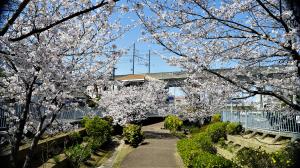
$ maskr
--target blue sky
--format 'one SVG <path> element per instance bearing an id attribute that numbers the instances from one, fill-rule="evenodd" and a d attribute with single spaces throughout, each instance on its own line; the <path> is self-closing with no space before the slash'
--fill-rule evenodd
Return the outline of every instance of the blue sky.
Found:
<path id="1" fill-rule="evenodd" d="M 168 65 L 156 52 L 162 53 L 168 55 L 168 52 L 164 50 L 161 46 L 148 42 L 144 42 L 139 40 L 142 36 L 142 25 L 138 25 L 125 34 L 122 38 L 119 39 L 114 43 L 119 47 L 117 48 L 128 49 L 127 53 L 121 57 L 116 66 L 116 75 L 127 74 L 132 74 L 132 66 L 133 44 L 135 43 L 136 52 L 135 63 L 135 74 L 148 73 L 148 66 L 144 65 L 148 63 L 148 53 L 150 49 L 150 57 L 151 61 L 150 72 L 165 72 L 180 71 L 180 68 Z M 122 16 L 121 21 L 124 25 L 132 23 L 132 22 L 137 23 L 139 18 L 133 13 L 129 13 Z"/>
<path id="2" fill-rule="evenodd" d="M 137 27 L 126 33 L 124 37 L 116 41 L 116 45 L 120 48 L 124 48 L 129 49 L 127 54 L 121 57 L 116 66 L 116 75 L 128 74 L 132 74 L 132 64 L 133 46 L 134 42 L 136 50 L 135 67 L 135 74 L 148 73 L 148 67 L 144 64 L 148 62 L 148 53 L 150 49 L 150 55 L 151 63 L 150 72 L 163 72 L 180 71 L 180 68 L 168 65 L 159 55 L 155 54 L 155 52 L 164 53 L 168 55 L 167 51 L 164 51 L 162 47 L 158 45 L 144 42 L 140 41 L 142 28 L 141 26 L 137 26 Z M 181 96 L 185 95 L 180 88 L 176 87 L 169 88 L 169 95 Z M 140 57 L 144 59 L 136 58 Z"/>

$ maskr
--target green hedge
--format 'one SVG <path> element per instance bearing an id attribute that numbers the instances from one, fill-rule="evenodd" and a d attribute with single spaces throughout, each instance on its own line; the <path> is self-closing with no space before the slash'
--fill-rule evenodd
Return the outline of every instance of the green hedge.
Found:
<path id="1" fill-rule="evenodd" d="M 141 130 L 141 126 L 133 124 L 128 124 L 127 126 L 123 128 L 123 134 L 125 142 L 125 143 L 129 143 L 131 146 L 136 147 L 140 144 L 139 143 L 143 141 L 144 137 L 144 135 L 142 131 Z"/>
<path id="2" fill-rule="evenodd" d="M 186 139 L 179 140 L 177 144 L 177 148 L 180 155 L 186 167 L 191 168 L 230 168 L 235 167 L 234 163 L 233 162 L 215 154 L 212 154 L 216 152 L 216 150 L 212 153 L 206 150 L 211 150 L 206 147 L 202 146 L 206 143 L 211 144 L 211 142 L 207 142 L 207 140 L 210 138 L 204 134 L 200 134 L 198 138 Z M 202 140 L 206 141 L 205 143 L 204 143 L 198 140 Z"/>
<path id="3" fill-rule="evenodd" d="M 285 147 L 279 151 L 275 153 L 272 154 L 272 157 L 273 163 L 274 161 L 277 166 L 278 167 L 298 167 L 296 168 L 300 167 L 300 144 L 296 142 L 291 142 Z"/>
<path id="4" fill-rule="evenodd" d="M 239 167 L 235 163 L 221 156 L 217 155 L 217 151 L 213 144 L 221 140 L 225 141 L 226 137 L 226 127 L 228 123 L 216 122 L 208 125 L 206 129 L 202 129 L 202 132 L 195 134 L 189 139 L 182 139 L 177 142 L 177 149 L 186 167 L 191 168 L 226 168 Z"/>
<path id="5" fill-rule="evenodd" d="M 182 159 L 184 163 L 187 167 L 190 167 L 192 163 L 193 158 L 198 155 L 200 154 L 199 145 L 192 139 L 182 139 L 177 142 L 177 148 L 178 152 Z"/>
<path id="6" fill-rule="evenodd" d="M 270 154 L 265 152 L 264 150 L 259 149 L 247 148 L 243 148 L 237 152 L 237 157 L 236 159 L 239 164 L 251 168 L 265 167 L 268 168 L 293 168 L 300 167 L 299 162 L 300 164 L 300 147 L 299 143 L 289 143 L 287 146 L 280 150 L 276 152 Z"/>
<path id="7" fill-rule="evenodd" d="M 208 136 L 210 136 L 213 143 L 217 143 L 221 138 L 227 139 L 226 133 L 226 129 L 227 123 L 221 122 L 217 122 L 212 124 L 211 124 L 208 126 L 206 131 L 207 131 Z"/>
<path id="8" fill-rule="evenodd" d="M 71 146 L 64 151 L 66 152 L 64 152 L 67 157 L 67 158 L 72 165 L 72 167 L 76 167 L 74 168 L 80 167 L 80 163 L 87 160 L 91 155 L 91 148 L 88 146 L 83 146 L 79 144 L 77 144 L 72 146 Z"/>
<path id="9" fill-rule="evenodd" d="M 231 122 L 227 125 L 226 129 L 227 133 L 231 135 L 239 135 L 243 130 L 243 128 L 241 124 L 237 122 Z"/>
<path id="10" fill-rule="evenodd" d="M 201 148 L 203 150 L 213 154 L 216 154 L 217 152 L 216 148 L 214 147 L 210 136 L 208 136 L 208 134 L 204 132 L 202 133 L 200 133 L 194 136 L 193 139 L 197 144 L 199 148 Z"/>
<path id="11" fill-rule="evenodd" d="M 271 168 L 273 167 L 271 158 L 270 158 L 269 154 L 264 151 L 260 149 L 255 149 L 244 147 L 238 151 L 236 156 L 237 160 L 237 162 L 241 165 L 246 166 L 250 168 Z"/>
<path id="12" fill-rule="evenodd" d="M 213 154 L 206 152 L 203 151 L 193 159 L 191 164 L 193 168 L 230 168 L 237 167 L 232 161 L 228 160 L 221 156 Z"/>
<path id="13" fill-rule="evenodd" d="M 86 129 L 87 135 L 89 136 L 89 140 L 88 141 L 92 148 L 94 150 L 98 148 L 111 139 L 112 128 L 109 122 L 97 116 L 93 118 L 89 118 L 85 117 L 84 120 L 84 125 Z"/>
<path id="14" fill-rule="evenodd" d="M 178 119 L 180 118 L 174 115 L 170 115 L 166 117 L 164 121 L 164 126 L 165 128 L 170 130 L 171 132 L 175 132 L 181 129 L 181 128 L 183 124 L 182 120 Z"/>

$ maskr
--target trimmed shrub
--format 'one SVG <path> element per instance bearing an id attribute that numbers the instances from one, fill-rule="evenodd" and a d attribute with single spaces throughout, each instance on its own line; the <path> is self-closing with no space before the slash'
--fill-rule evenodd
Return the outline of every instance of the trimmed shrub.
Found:
<path id="1" fill-rule="evenodd" d="M 200 151 L 199 149 L 199 145 L 192 139 L 182 139 L 177 142 L 177 148 L 178 152 L 182 159 L 186 167 L 191 167 L 192 161 L 195 156 L 199 155 Z"/>
<path id="2" fill-rule="evenodd" d="M 99 147 L 111 139 L 111 134 L 112 130 L 111 126 L 108 121 L 106 121 L 97 116 L 96 117 L 89 119 L 90 118 L 85 118 L 84 121 L 85 121 L 84 123 L 86 130 L 88 136 L 94 140 L 91 141 L 90 139 L 89 141 L 97 144 L 98 148 Z"/>
<path id="3" fill-rule="evenodd" d="M 221 114 L 219 113 L 215 114 L 212 116 L 211 122 L 215 123 L 216 122 L 221 122 Z"/>
<path id="4" fill-rule="evenodd" d="M 196 145 L 204 151 L 214 154 L 216 154 L 217 150 L 216 149 L 213 145 L 211 138 L 207 133 L 201 133 L 197 134 L 197 135 L 193 137 L 193 140 L 198 144 Z"/>
<path id="5" fill-rule="evenodd" d="M 221 138 L 227 139 L 226 133 L 226 129 L 227 123 L 220 122 L 216 122 L 216 123 L 211 124 L 208 126 L 206 131 L 207 131 L 208 136 L 210 136 L 213 143 L 217 143 L 220 139 Z"/>
<path id="6" fill-rule="evenodd" d="M 222 157 L 209 152 L 204 150 L 208 148 L 203 146 L 205 143 L 200 144 L 200 140 L 204 140 L 208 144 L 211 144 L 211 142 L 209 143 L 209 138 L 206 134 L 202 134 L 197 137 L 198 138 L 192 139 L 182 139 L 177 142 L 177 147 L 179 154 L 181 157 L 186 167 L 191 168 L 230 168 L 235 167 L 232 161 L 226 159 Z M 214 153 L 216 152 L 215 150 Z"/>
<path id="7" fill-rule="evenodd" d="M 241 124 L 237 122 L 232 122 L 230 123 L 226 126 L 226 130 L 228 134 L 232 135 L 236 135 L 240 134 L 243 130 L 243 128 Z"/>
<path id="8" fill-rule="evenodd" d="M 192 166 L 190 167 L 197 168 L 230 168 L 237 167 L 233 162 L 224 158 L 224 157 L 212 154 L 211 153 L 202 151 L 201 153 L 194 158 L 193 159 L 191 163 Z"/>
<path id="9" fill-rule="evenodd" d="M 66 155 L 68 160 L 69 160 L 73 167 L 80 167 L 80 163 L 86 161 L 91 155 L 91 149 L 87 146 L 84 147 L 78 144 L 75 145 L 70 147 L 65 150 L 65 155 Z"/>
<path id="10" fill-rule="evenodd" d="M 176 132 L 176 131 L 180 130 L 183 124 L 183 121 L 179 119 L 180 118 L 174 115 L 170 115 L 166 117 L 164 121 L 164 127 L 172 132 Z"/>
<path id="11" fill-rule="evenodd" d="M 133 124 L 128 124 L 127 126 L 123 128 L 123 134 L 125 142 L 126 143 L 130 144 L 131 146 L 136 147 L 140 144 L 139 143 L 143 141 L 144 137 L 143 132 L 141 130 L 141 126 Z"/>
<path id="12" fill-rule="evenodd" d="M 262 150 L 261 149 L 243 148 L 237 153 L 237 162 L 242 165 L 246 166 L 250 168 L 266 167 L 267 168 L 294 168 L 299 167 L 299 165 L 300 159 L 299 161 L 300 153 L 300 145 L 297 143 L 289 143 L 286 147 L 274 153 L 269 154 Z"/>
<path id="13" fill-rule="evenodd" d="M 237 162 L 241 165 L 246 166 L 250 168 L 272 168 L 273 166 L 271 158 L 269 154 L 259 148 L 257 149 L 255 149 L 244 147 L 238 151 L 236 156 L 237 158 Z"/>
<path id="14" fill-rule="evenodd" d="M 271 154 L 271 158 L 274 165 L 279 168 L 287 168 L 300 167 L 300 147 L 299 143 L 297 143 L 291 142 L 284 148 L 277 152 Z"/>

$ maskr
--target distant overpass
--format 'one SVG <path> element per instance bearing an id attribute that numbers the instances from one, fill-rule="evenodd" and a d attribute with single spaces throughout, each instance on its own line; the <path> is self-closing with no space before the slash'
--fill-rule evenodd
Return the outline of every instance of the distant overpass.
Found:
<path id="1" fill-rule="evenodd" d="M 287 74 L 290 72 L 291 67 L 285 66 L 271 66 L 267 67 L 266 66 L 262 67 L 253 67 L 245 68 L 245 72 L 250 73 L 252 77 L 253 80 L 257 79 L 258 81 L 261 77 L 268 78 L 282 78 Z M 186 79 L 187 79 L 190 74 L 188 72 L 184 71 L 179 71 L 175 72 L 164 72 L 148 73 L 138 74 L 140 75 L 144 75 L 147 79 L 147 77 L 151 79 L 152 78 L 158 80 L 162 80 L 167 82 L 169 87 L 177 86 L 181 86 L 182 82 Z M 229 69 L 216 69 L 212 70 L 226 76 L 226 73 L 228 73 L 235 70 L 236 69 L 231 69 L 227 68 Z M 236 74 L 237 77 L 244 81 L 250 81 L 249 77 L 247 75 L 240 73 L 242 74 Z M 126 75 L 116 75 L 116 78 L 124 77 L 132 74 L 128 74 Z M 201 73 L 199 77 L 201 78 Z"/>

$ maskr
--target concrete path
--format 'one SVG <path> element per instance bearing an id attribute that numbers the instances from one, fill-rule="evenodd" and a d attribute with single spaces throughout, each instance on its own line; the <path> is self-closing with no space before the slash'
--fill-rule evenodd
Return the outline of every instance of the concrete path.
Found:
<path id="1" fill-rule="evenodd" d="M 137 148 L 133 151 L 127 155 L 121 164 L 121 168 L 184 168 L 183 164 L 179 156 L 176 151 L 176 143 L 178 139 L 170 134 L 168 130 L 160 129 L 164 126 L 162 121 L 161 123 L 153 124 L 142 128 L 145 134 L 146 138 L 142 144 Z"/>

